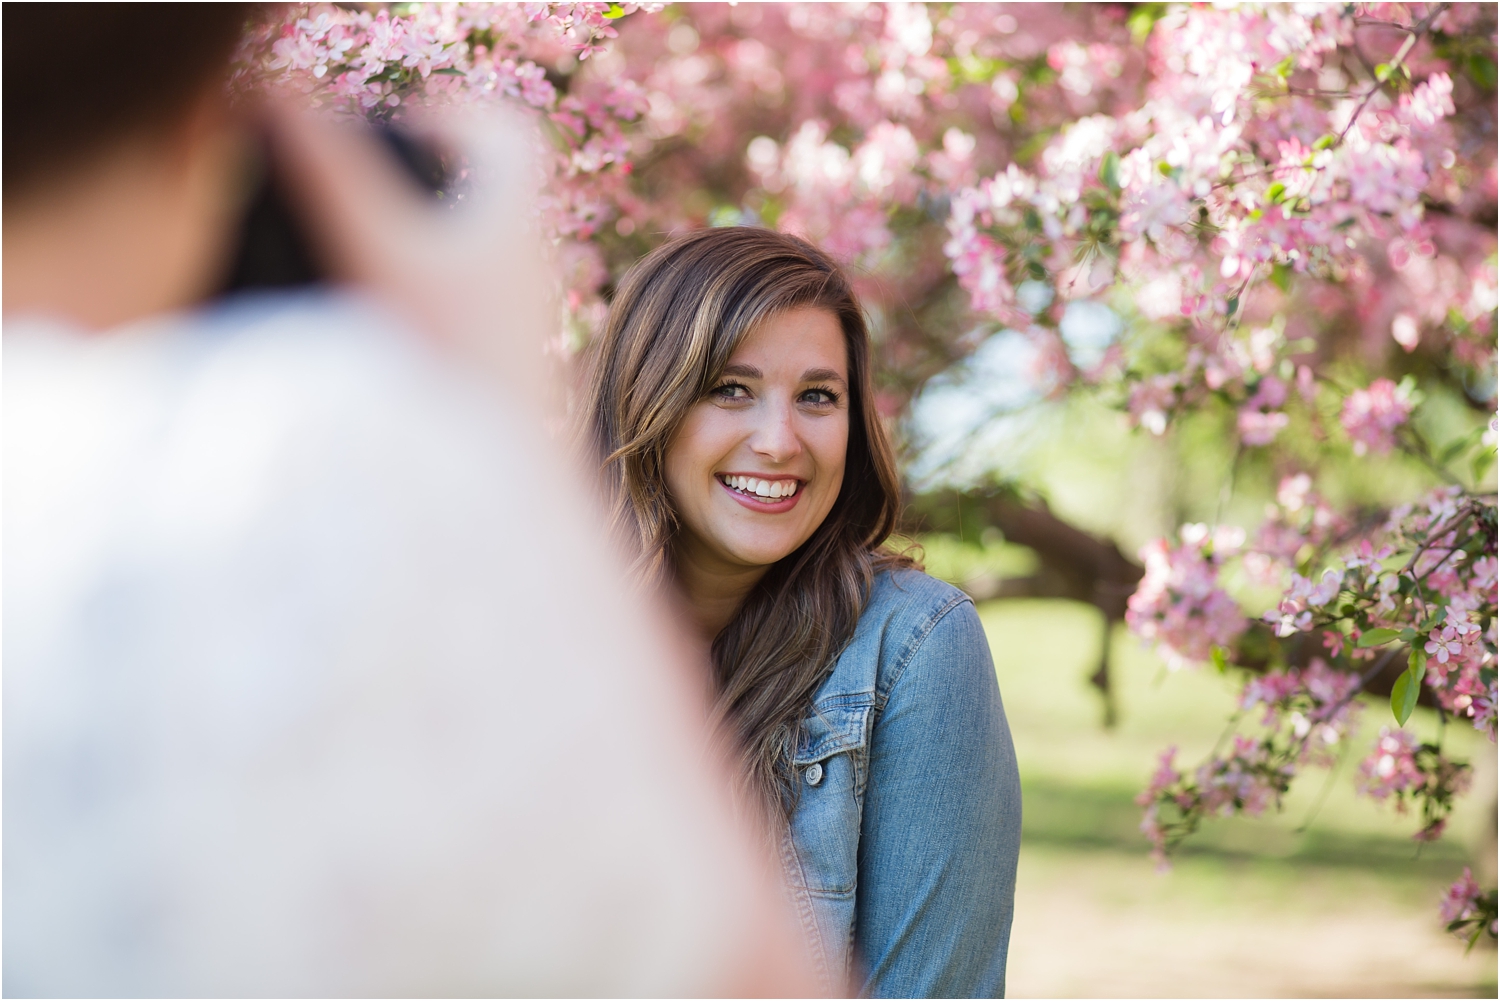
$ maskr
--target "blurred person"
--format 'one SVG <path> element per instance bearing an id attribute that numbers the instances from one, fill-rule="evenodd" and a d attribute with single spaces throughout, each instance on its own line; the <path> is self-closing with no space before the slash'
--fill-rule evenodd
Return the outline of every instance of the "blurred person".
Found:
<path id="1" fill-rule="evenodd" d="M 253 130 L 224 97 L 224 69 L 250 10 L 244 5 L 7 5 L 4 9 L 4 993 L 15 996 L 805 994 L 815 988 L 795 923 L 755 835 L 737 820 L 729 780 L 710 746 L 706 694 L 691 653 L 626 586 L 583 488 L 553 457 L 538 415 L 544 275 L 526 228 L 525 173 L 516 132 L 452 127 L 490 181 L 454 212 L 431 209 L 370 138 L 270 108 L 274 146 L 321 257 L 351 291 L 311 290 L 206 302 L 229 266 Z M 68 72 L 51 65 L 65 39 Z"/>
<path id="2" fill-rule="evenodd" d="M 717 228 L 682 237 L 645 257 L 622 279 L 593 359 L 584 433 L 599 459 L 616 526 L 634 547 L 641 577 L 680 590 L 687 612 L 711 648 L 719 710 L 738 737 L 747 776 L 782 823 L 784 860 L 823 974 L 831 984 L 854 983 L 861 995 L 904 997 L 1000 996 L 1003 992 L 1020 836 L 1021 802 L 1016 761 L 986 638 L 972 603 L 963 593 L 920 572 L 910 558 L 886 548 L 901 503 L 894 459 L 874 402 L 867 329 L 849 278 L 828 256 L 796 237 L 756 228 Z"/>

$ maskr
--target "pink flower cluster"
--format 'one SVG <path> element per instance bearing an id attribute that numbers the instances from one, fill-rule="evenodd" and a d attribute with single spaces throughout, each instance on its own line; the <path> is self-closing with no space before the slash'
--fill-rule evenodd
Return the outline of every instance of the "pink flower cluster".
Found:
<path id="1" fill-rule="evenodd" d="M 1440 913 L 1449 930 L 1467 939 L 1471 945 L 1483 934 L 1487 934 L 1492 941 L 1500 936 L 1500 930 L 1497 926 L 1497 891 L 1483 892 L 1467 866 L 1462 876 L 1448 888 L 1440 905 Z"/>
<path id="2" fill-rule="evenodd" d="M 1355 455 L 1364 455 L 1369 451 L 1382 454 L 1390 451 L 1395 443 L 1395 431 L 1410 418 L 1413 406 L 1408 394 L 1390 379 L 1375 379 L 1366 389 L 1356 390 L 1346 398 L 1339 418 L 1341 424 L 1353 443 Z"/>
<path id="3" fill-rule="evenodd" d="M 1235 735 L 1229 754 L 1212 757 L 1197 770 L 1196 777 L 1203 808 L 1207 813 L 1227 816 L 1238 812 L 1257 817 L 1269 806 L 1277 806 L 1294 770 L 1288 765 L 1277 765 L 1272 762 L 1266 744 L 1242 735 Z"/>
<path id="4" fill-rule="evenodd" d="M 248 40 L 236 83 L 242 87 L 266 86 L 304 95 L 309 103 L 364 117 L 399 117 L 408 105 L 502 100 L 547 117 L 559 142 L 552 164 L 552 182 L 543 199 L 543 218 L 559 242 L 559 254 L 571 282 L 565 299 L 576 315 L 594 303 L 607 274 L 590 239 L 617 214 L 631 166 L 631 148 L 625 132 L 647 110 L 646 95 L 633 79 L 580 80 L 563 95 L 548 77 L 548 67 L 576 64 L 604 52 L 604 43 L 618 35 L 615 25 L 628 13 L 659 9 L 660 4 L 586 2 L 505 4 L 477 3 L 403 5 L 399 8 L 359 9 L 324 4 L 291 9 L 286 21 L 268 24 L 261 35 Z"/>
<path id="5" fill-rule="evenodd" d="M 1379 801 L 1392 800 L 1398 813 L 1406 814 L 1410 802 L 1421 806 L 1423 825 L 1413 836 L 1417 841 L 1434 841 L 1442 836 L 1455 797 L 1467 791 L 1472 779 L 1472 770 L 1468 765 L 1445 758 L 1435 745 L 1419 743 L 1407 730 L 1383 727 L 1371 754 L 1359 764 L 1356 782 L 1359 791 Z"/>
<path id="6" fill-rule="evenodd" d="M 1324 571 L 1321 581 L 1315 582 L 1296 573 L 1290 574 L 1290 582 L 1275 611 L 1266 613 L 1265 620 L 1275 625 L 1276 636 L 1284 637 L 1310 629 L 1313 623 L 1315 610 L 1327 605 L 1338 595 L 1343 585 L 1343 574 L 1339 571 L 1331 569 Z"/>
<path id="7" fill-rule="evenodd" d="M 581 60 L 598 51 L 603 40 L 616 36 L 611 10 L 627 12 L 642 5 L 614 8 L 610 3 L 412 4 L 408 13 L 317 5 L 281 24 L 269 26 L 269 37 L 252 41 L 252 55 L 265 52 L 262 69 L 277 83 L 306 93 L 313 103 L 342 102 L 357 113 L 399 106 L 403 100 L 471 100 L 493 95 L 509 96 L 535 108 L 552 109 L 558 96 L 536 59 L 568 53 Z"/>
<path id="8" fill-rule="evenodd" d="M 886 121 L 878 123 L 852 151 L 829 140 L 825 123 L 808 120 L 783 148 L 768 138 L 754 142 L 749 152 L 749 162 L 766 190 L 787 195 L 789 204 L 779 221 L 781 228 L 818 242 L 836 256 L 849 261 L 866 261 L 890 244 L 892 237 L 886 224 L 890 205 L 910 205 L 918 190 L 914 170 L 922 158 L 916 141 L 906 126 Z"/>
<path id="9" fill-rule="evenodd" d="M 1245 550 L 1241 563 L 1251 580 L 1264 586 L 1284 586 L 1291 567 L 1296 564 L 1298 555 L 1306 547 L 1321 548 L 1347 527 L 1347 523 L 1320 494 L 1312 489 L 1312 477 L 1305 472 L 1281 477 L 1274 503 L 1267 504 L 1265 518 Z"/>
<path id="10" fill-rule="evenodd" d="M 1409 731 L 1398 728 L 1382 727 L 1373 752 L 1359 764 L 1357 783 L 1360 791 L 1378 800 L 1419 788 L 1425 781 L 1425 776 L 1415 763 L 1416 739 Z"/>
<path id="11" fill-rule="evenodd" d="M 970 295 L 970 308 L 1004 323 L 1026 325 L 1030 315 L 1018 305 L 1007 262 L 1008 252 L 1002 242 L 988 232 L 1001 220 L 1013 223 L 1023 212 L 1035 189 L 1032 180 L 1012 164 L 1006 171 L 975 187 L 965 188 L 954 194 L 947 226 L 949 237 L 944 249 L 959 284 Z"/>
<path id="12" fill-rule="evenodd" d="M 1204 525 L 1183 526 L 1181 546 L 1173 547 L 1165 540 L 1156 540 L 1140 550 L 1146 573 L 1129 601 L 1125 618 L 1129 628 L 1144 640 L 1156 645 L 1171 669 L 1209 661 L 1214 646 L 1229 646 L 1245 628 L 1246 621 L 1237 604 L 1218 584 L 1219 564 L 1243 543 L 1243 534 L 1227 530 L 1212 532 Z"/>
<path id="13" fill-rule="evenodd" d="M 1495 714 L 1496 692 L 1495 669 L 1495 623 L 1491 617 L 1488 637 L 1471 618 L 1471 613 L 1452 605 L 1445 610 L 1446 622 L 1429 633 L 1422 647 L 1427 654 L 1426 681 L 1444 708 L 1456 715 L 1469 717 L 1476 729 L 1486 732 L 1495 740 Z M 1481 568 L 1480 573 L 1492 578 L 1494 557 L 1485 557 L 1491 566 Z"/>
<path id="14" fill-rule="evenodd" d="M 1386 529 L 1418 552 L 1409 572 L 1437 600 L 1443 602 L 1440 613 L 1428 619 L 1416 644 L 1427 656 L 1425 681 L 1442 707 L 1455 715 L 1469 718 L 1477 729 L 1496 740 L 1496 589 L 1500 563 L 1491 552 L 1469 558 L 1477 539 L 1483 549 L 1488 528 L 1475 501 L 1466 498 L 1455 488 L 1442 488 L 1432 493 L 1423 504 L 1398 508 L 1393 512 Z M 1393 616 L 1390 625 L 1404 625 Z M 1488 536 L 1488 548 L 1493 548 L 1493 538 Z"/>
<path id="15" fill-rule="evenodd" d="M 1462 876 L 1449 887 L 1440 906 L 1440 913 L 1445 922 L 1459 921 L 1474 916 L 1478 910 L 1477 906 L 1481 891 L 1469 868 L 1465 867 Z"/>
<path id="16" fill-rule="evenodd" d="M 1163 822 L 1161 812 L 1164 803 L 1172 803 L 1181 812 L 1187 812 L 1193 805 L 1192 796 L 1182 787 L 1183 775 L 1174 765 L 1177 748 L 1171 745 L 1159 755 L 1158 765 L 1147 787 L 1135 798 L 1135 802 L 1145 809 L 1139 829 L 1153 845 L 1153 855 L 1157 860 L 1159 868 L 1166 868 L 1166 853 L 1170 832 Z"/>
<path id="17" fill-rule="evenodd" d="M 1112 255 L 1088 268 L 1129 285 L 1147 319 L 1170 321 L 1169 299 L 1191 320 L 1200 358 L 1177 373 L 1130 372 L 1132 421 L 1159 434 L 1174 407 L 1194 402 L 1197 382 L 1236 399 L 1238 431 L 1246 446 L 1270 445 L 1289 424 L 1286 383 L 1269 372 L 1290 354 L 1285 343 L 1252 370 L 1236 358 L 1231 318 L 1245 315 L 1245 299 L 1255 293 L 1260 314 L 1288 316 L 1288 307 L 1330 312 L 1349 305 L 1411 350 L 1421 321 L 1440 324 L 1492 281 L 1477 274 L 1466 280 L 1452 257 L 1432 241 L 1421 203 L 1452 167 L 1453 79 L 1439 69 L 1394 101 L 1374 81 L 1350 82 L 1338 53 L 1353 43 L 1357 23 L 1337 6 L 1183 9 L 1168 14 L 1152 33 L 1152 74 L 1145 103 L 1126 114 L 1087 116 L 1061 129 L 1029 172 L 1010 164 L 1001 173 L 953 193 L 946 252 L 975 312 L 1004 324 L 1016 323 L 1013 290 L 1031 261 L 1046 261 L 1061 291 L 1077 289 L 1075 258 L 1096 252 L 1099 233 L 1113 233 Z M 1360 453 L 1387 451 L 1411 407 L 1386 379 L 1352 395 L 1342 421 Z M 1048 54 L 1064 92 L 1087 93 L 1120 64 L 1115 54 L 1069 42 L 1053 46 Z M 1331 283 L 1300 304 L 1265 282 L 1277 273 Z M 1389 243 L 1397 280 L 1377 285 L 1374 276 Z M 1287 88 L 1275 112 L 1266 112 L 1267 88 Z M 1454 347 L 1479 358 L 1478 342 L 1463 340 Z M 1341 88 L 1361 101 L 1335 99 Z M 1363 107 L 1356 122 L 1348 118 L 1356 103 Z"/>
<path id="18" fill-rule="evenodd" d="M 1277 754 L 1270 741 L 1257 741 L 1243 735 L 1236 735 L 1227 754 L 1210 756 L 1194 773 L 1190 781 L 1174 764 L 1176 747 L 1163 751 L 1148 787 L 1135 800 L 1145 809 L 1140 828 L 1152 844 L 1159 868 L 1166 868 L 1166 854 L 1178 841 L 1195 830 L 1204 818 L 1241 813 L 1257 817 L 1269 807 L 1278 807 L 1296 769 Z"/>
<path id="19" fill-rule="evenodd" d="M 1322 658 L 1314 657 L 1305 669 L 1271 673 L 1250 678 L 1241 693 L 1239 704 L 1243 710 L 1264 706 L 1261 724 L 1275 735 L 1291 740 L 1299 749 L 1293 755 L 1299 764 L 1312 763 L 1325 766 L 1332 763 L 1332 751 L 1349 732 L 1353 716 L 1361 706 L 1352 699 L 1360 687 L 1357 673 L 1333 670 Z"/>

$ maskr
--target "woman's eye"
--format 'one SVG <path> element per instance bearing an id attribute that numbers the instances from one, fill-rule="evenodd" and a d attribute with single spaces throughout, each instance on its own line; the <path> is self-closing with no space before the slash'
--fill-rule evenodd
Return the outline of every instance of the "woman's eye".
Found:
<path id="1" fill-rule="evenodd" d="M 724 384 L 713 389 L 710 394 L 713 398 L 724 400 L 739 400 L 748 399 L 750 394 L 748 388 L 740 384 Z"/>
<path id="2" fill-rule="evenodd" d="M 804 403 L 820 406 L 830 406 L 836 404 L 838 399 L 837 395 L 830 390 L 822 389 L 812 389 L 804 392 L 799 399 Z"/>

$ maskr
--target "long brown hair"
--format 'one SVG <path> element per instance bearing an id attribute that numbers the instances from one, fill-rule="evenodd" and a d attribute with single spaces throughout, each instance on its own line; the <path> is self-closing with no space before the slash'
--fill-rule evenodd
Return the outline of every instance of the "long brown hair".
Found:
<path id="1" fill-rule="evenodd" d="M 595 345 L 583 417 L 586 435 L 598 455 L 612 519 L 636 557 L 638 571 L 651 582 L 671 581 L 678 520 L 664 481 L 665 454 L 691 407 L 710 392 L 742 339 L 767 319 L 795 308 L 822 308 L 839 319 L 848 352 L 850 427 L 843 485 L 829 514 L 805 544 L 770 568 L 711 646 L 718 707 L 738 741 L 752 782 L 783 815 L 793 803 L 792 761 L 801 722 L 818 687 L 853 634 L 877 569 L 911 562 L 881 549 L 899 514 L 899 486 L 892 450 L 874 405 L 868 334 L 860 306 L 846 274 L 826 255 L 802 239 L 760 228 L 736 227 L 700 231 L 666 244 L 637 263 L 624 277 L 613 300 L 604 334 Z"/>

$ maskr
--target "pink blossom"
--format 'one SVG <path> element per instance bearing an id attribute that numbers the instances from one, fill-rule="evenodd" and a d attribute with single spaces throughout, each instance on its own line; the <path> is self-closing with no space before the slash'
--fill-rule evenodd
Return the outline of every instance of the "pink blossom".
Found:
<path id="1" fill-rule="evenodd" d="M 1162 794 L 1180 782 L 1183 774 L 1173 766 L 1177 750 L 1174 745 L 1159 753 L 1158 766 L 1145 790 L 1138 794 L 1135 801 L 1138 805 L 1147 806 L 1156 801 Z"/>
<path id="2" fill-rule="evenodd" d="M 1275 611 L 1266 613 L 1265 620 L 1276 624 L 1278 636 L 1288 636 L 1311 627 L 1314 609 L 1326 605 L 1336 597 L 1343 585 L 1343 574 L 1338 570 L 1330 569 L 1325 571 L 1321 581 L 1317 584 L 1295 573 L 1291 574 L 1291 582 Z"/>
<path id="3" fill-rule="evenodd" d="M 1401 96 L 1398 107 L 1398 118 L 1416 127 L 1430 127 L 1446 116 L 1454 114 L 1455 108 L 1452 100 L 1453 84 L 1448 73 L 1436 73 L 1408 93 Z"/>
<path id="4" fill-rule="evenodd" d="M 1371 450 L 1380 453 L 1388 452 L 1395 444 L 1394 431 L 1407 421 L 1414 407 L 1407 396 L 1391 379 L 1376 379 L 1367 389 L 1353 391 L 1346 399 L 1340 415 L 1340 423 L 1354 443 L 1355 454 L 1362 455 Z"/>
<path id="5" fill-rule="evenodd" d="M 1395 793 L 1407 791 L 1421 785 L 1425 780 L 1414 759 L 1417 739 L 1406 730 L 1382 727 L 1373 752 L 1358 767 L 1357 784 L 1362 792 L 1378 800 L 1383 800 Z"/>
<path id="6" fill-rule="evenodd" d="M 1482 893 L 1469 868 L 1465 867 L 1462 876 L 1449 887 L 1440 906 L 1441 918 L 1446 924 L 1475 916 L 1478 912 L 1477 902 Z"/>
<path id="7" fill-rule="evenodd" d="M 1167 425 L 1167 418 L 1176 400 L 1177 377 L 1173 375 L 1159 375 L 1136 383 L 1131 389 L 1128 408 L 1132 423 L 1146 429 L 1158 437 L 1164 433 Z"/>
<path id="8" fill-rule="evenodd" d="M 1214 645 L 1227 646 L 1245 629 L 1245 620 L 1236 603 L 1217 585 L 1218 563 L 1205 527 L 1201 533 L 1186 528 L 1182 545 L 1174 548 L 1161 539 L 1144 546 L 1140 553 L 1146 572 L 1129 602 L 1125 620 L 1134 633 L 1158 647 L 1170 667 L 1176 669 L 1188 664 L 1207 662 Z"/>
<path id="9" fill-rule="evenodd" d="M 1393 339 L 1408 353 L 1412 352 L 1420 343 L 1420 333 L 1416 320 L 1408 313 L 1399 313 L 1393 318 L 1391 329 Z"/>
<path id="10" fill-rule="evenodd" d="M 1237 422 L 1238 429 L 1242 442 L 1248 446 L 1263 446 L 1271 443 L 1279 432 L 1287 426 L 1290 420 L 1287 414 L 1278 411 L 1266 412 L 1247 406 L 1239 411 Z"/>
<path id="11" fill-rule="evenodd" d="M 1222 757 L 1212 757 L 1195 772 L 1203 807 L 1208 813 L 1228 816 L 1239 810 L 1250 816 L 1258 816 L 1269 806 L 1279 803 L 1281 791 L 1278 780 L 1284 780 L 1289 774 L 1283 769 L 1268 768 L 1269 763 L 1264 746 L 1243 735 L 1235 735 L 1230 753 Z"/>

